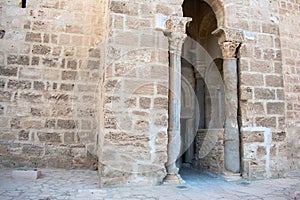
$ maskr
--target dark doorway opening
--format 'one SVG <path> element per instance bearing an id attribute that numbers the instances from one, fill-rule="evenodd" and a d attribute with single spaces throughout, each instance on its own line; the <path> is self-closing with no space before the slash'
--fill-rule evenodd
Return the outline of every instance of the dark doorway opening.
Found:
<path id="1" fill-rule="evenodd" d="M 206 2 L 197 0 L 185 0 L 183 4 L 183 13 L 184 17 L 191 17 L 193 20 L 189 25 L 186 30 L 188 37 L 183 45 L 181 69 L 182 80 L 181 100 L 181 157 L 177 159 L 177 164 L 180 169 L 180 172 L 183 176 L 183 171 L 187 166 L 202 171 L 207 171 L 218 174 L 223 172 L 224 168 L 224 146 L 223 142 L 225 113 L 224 112 L 225 102 L 223 82 L 222 78 L 223 74 L 223 65 L 222 54 L 218 42 L 218 38 L 211 33 L 217 29 L 217 20 L 215 14 L 210 6 Z"/>

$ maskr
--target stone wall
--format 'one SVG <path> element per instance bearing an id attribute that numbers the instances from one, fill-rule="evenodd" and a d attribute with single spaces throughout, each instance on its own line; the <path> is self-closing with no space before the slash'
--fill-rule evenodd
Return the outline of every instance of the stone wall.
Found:
<path id="1" fill-rule="evenodd" d="M 280 1 L 279 7 L 280 19 L 280 34 L 282 54 L 283 67 L 284 79 L 285 93 L 286 105 L 286 121 L 287 135 L 288 141 L 287 146 L 290 151 L 289 158 L 291 161 L 291 169 L 299 169 L 300 167 L 300 123 L 300 79 L 300 52 L 299 45 L 300 39 L 299 28 L 300 24 L 299 20 L 300 14 L 299 8 L 300 4 L 300 1 L 291 1 L 287 0 L 285 1 Z"/>
<path id="2" fill-rule="evenodd" d="M 2 1 L 0 7 L 0 28 L 5 31 L 5 36 L 0 41 L 0 121 L 0 167 L 35 167 L 76 168 L 96 168 L 96 154 L 97 132 L 99 128 L 98 100 L 100 96 L 99 89 L 102 74 L 101 65 L 103 59 L 101 45 L 106 36 L 106 26 L 107 2 L 102 0 L 73 1 L 69 0 L 32 0 L 27 2 L 27 8 L 18 8 L 18 1 Z"/>
<path id="3" fill-rule="evenodd" d="M 6 31 L 0 42 L 0 167 L 19 167 L 96 168 L 98 163 L 101 186 L 140 185 L 153 185 L 161 183 L 166 174 L 165 164 L 167 160 L 168 128 L 168 41 L 161 31 L 155 30 L 154 15 L 158 14 L 182 16 L 182 0 L 123 0 L 88 0 L 82 1 L 60 0 L 32 0 L 27 2 L 27 8 L 18 7 L 17 2 L 5 0 L 0 6 L 0 29 Z M 252 179 L 284 176 L 285 171 L 300 168 L 299 133 L 300 120 L 299 43 L 299 1 L 285 0 L 278 1 L 272 0 L 248 1 L 230 0 L 205 0 L 215 13 L 218 27 L 223 26 L 238 34 L 242 42 L 238 50 L 239 95 L 242 163 L 243 177 Z M 222 135 L 217 138 L 217 145 L 201 165 L 210 166 L 217 174 L 223 170 Z"/>
<path id="4" fill-rule="evenodd" d="M 224 129 L 211 129 L 209 130 L 198 130 L 196 137 L 196 143 L 195 158 L 193 161 L 193 166 L 198 169 L 202 171 L 208 171 L 214 174 L 221 174 L 225 172 L 224 159 Z"/>
<path id="5" fill-rule="evenodd" d="M 181 6 L 182 1 L 147 1 L 132 0 L 128 1 L 110 1 L 110 31 L 107 49 L 108 49 L 104 85 L 103 90 L 104 94 L 103 105 L 103 122 L 99 155 L 99 167 L 100 181 L 102 186 L 138 185 L 155 185 L 161 183 L 166 174 L 165 164 L 167 160 L 167 146 L 168 138 L 167 134 L 168 120 L 168 41 L 161 31 L 155 30 L 154 18 L 155 14 L 159 13 L 167 15 L 182 15 Z"/>
<path id="6" fill-rule="evenodd" d="M 243 41 L 239 51 L 239 56 L 240 96 L 240 111 L 242 154 L 242 172 L 244 177 L 251 178 L 276 177 L 284 175 L 288 168 L 287 161 L 285 121 L 285 107 L 284 90 L 282 70 L 282 56 L 279 29 L 279 13 L 277 1 L 260 1 L 256 2 L 252 1 L 240 1 L 225 9 L 228 26 L 243 31 Z"/>

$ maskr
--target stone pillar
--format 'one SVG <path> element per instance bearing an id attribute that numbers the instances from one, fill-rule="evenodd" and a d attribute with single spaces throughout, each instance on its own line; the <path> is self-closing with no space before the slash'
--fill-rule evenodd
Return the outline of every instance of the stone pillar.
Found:
<path id="1" fill-rule="evenodd" d="M 237 117 L 238 109 L 238 93 L 237 91 L 238 87 L 237 82 L 238 78 L 237 73 L 237 67 L 236 50 L 239 45 L 239 42 L 230 42 L 226 41 L 221 44 L 221 46 L 223 57 L 223 69 L 225 92 L 225 102 L 226 106 L 225 113 L 225 132 L 224 136 L 225 142 L 224 146 L 225 150 L 225 168 L 229 171 L 235 173 L 240 173 L 240 153 L 239 144 L 240 146 L 239 137 L 239 130 Z"/>
<path id="2" fill-rule="evenodd" d="M 180 127 L 181 89 L 181 52 L 183 43 L 187 35 L 185 33 L 185 27 L 187 22 L 191 21 L 191 18 L 158 15 L 156 18 L 156 24 L 157 28 L 163 31 L 165 36 L 168 38 L 169 46 L 169 105 L 168 112 L 169 110 L 168 131 L 168 159 L 166 165 L 167 175 L 164 181 L 165 184 L 178 184 L 183 183 L 182 179 L 178 173 L 179 170 L 176 166 L 176 161 L 180 153 L 181 145 Z"/>

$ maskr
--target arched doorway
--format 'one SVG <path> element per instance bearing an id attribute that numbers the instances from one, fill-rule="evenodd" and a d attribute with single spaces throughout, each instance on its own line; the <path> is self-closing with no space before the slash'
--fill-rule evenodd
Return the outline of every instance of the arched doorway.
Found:
<path id="1" fill-rule="evenodd" d="M 221 173 L 225 171 L 224 156 L 224 135 L 225 113 L 225 94 L 223 82 L 223 64 L 222 53 L 218 43 L 218 38 L 211 33 L 218 28 L 218 23 L 217 18 L 213 10 L 205 1 L 193 0 L 185 0 L 183 4 L 183 11 L 184 17 L 190 17 L 194 20 L 189 24 L 186 31 L 188 36 L 183 46 L 181 69 L 182 78 L 181 107 L 181 142 L 182 156 L 178 159 L 177 164 L 181 167 L 187 165 L 191 166 L 200 170 L 207 170 L 214 173 Z M 194 96 L 190 95 L 194 92 Z M 194 140 L 189 139 L 194 138 Z"/>

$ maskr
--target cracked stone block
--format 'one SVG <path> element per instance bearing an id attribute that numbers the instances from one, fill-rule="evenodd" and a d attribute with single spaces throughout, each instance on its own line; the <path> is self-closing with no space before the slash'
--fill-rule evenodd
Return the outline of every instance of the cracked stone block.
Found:
<path id="1" fill-rule="evenodd" d="M 40 171 L 36 169 L 17 169 L 12 171 L 12 178 L 19 179 L 37 179 L 41 177 L 41 171 Z"/>

